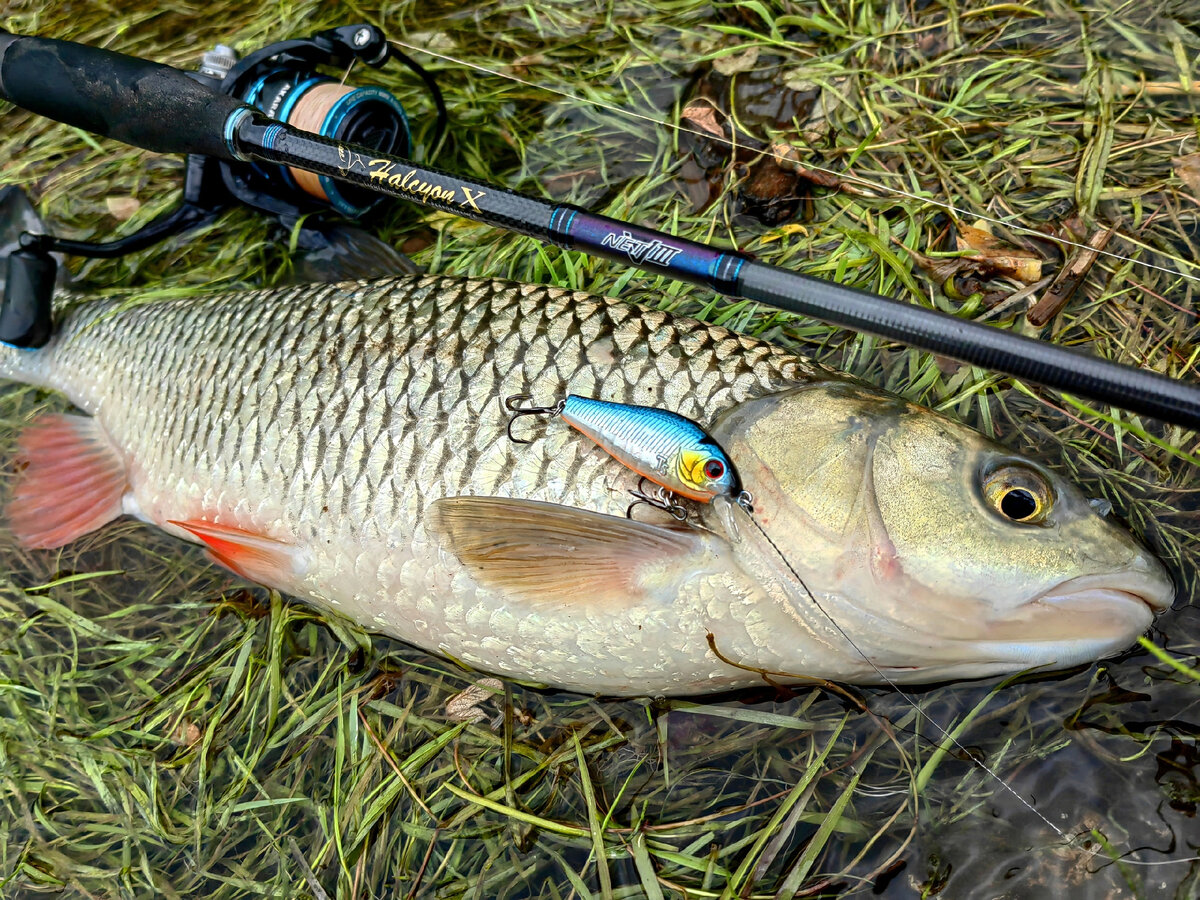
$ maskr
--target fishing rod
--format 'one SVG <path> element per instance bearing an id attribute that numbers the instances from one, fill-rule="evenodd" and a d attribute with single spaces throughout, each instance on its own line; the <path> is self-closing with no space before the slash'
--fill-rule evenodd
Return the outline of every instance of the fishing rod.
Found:
<path id="1" fill-rule="evenodd" d="M 315 261 L 332 260 L 350 272 L 376 276 L 411 267 L 408 260 L 366 232 L 341 225 L 337 218 L 363 219 L 386 198 L 377 192 L 345 186 L 306 171 L 225 160 L 193 152 L 186 157 L 180 204 L 125 237 L 101 242 L 68 239 L 43 233 L 35 226 L 6 244 L 3 299 L 0 303 L 0 343 L 29 348 L 44 345 L 52 333 L 51 298 L 59 273 L 54 253 L 108 259 L 147 248 L 160 240 L 210 223 L 224 210 L 240 205 L 276 218 L 296 249 Z M 406 157 L 412 155 L 413 141 L 406 110 L 395 96 L 377 86 L 353 87 L 321 70 L 345 71 L 358 62 L 377 69 L 397 60 L 424 82 L 436 114 L 428 142 L 435 153 L 449 124 L 445 103 L 435 79 L 372 26 L 348 25 L 259 47 L 239 59 L 233 49 L 220 44 L 202 54 L 197 71 L 186 72 L 188 78 L 256 107 L 274 118 L 335 139 Z M 0 209 L 12 216 L 5 204 L 21 203 L 6 193 L 0 195 Z"/>
<path id="2" fill-rule="evenodd" d="M 767 264 L 734 250 L 718 248 L 560 203 L 521 194 L 500 186 L 421 165 L 403 156 L 308 132 L 271 118 L 236 96 L 221 93 L 171 67 L 78 43 L 0 32 L 0 97 L 38 114 L 148 150 L 210 157 L 228 163 L 264 162 L 281 165 L 349 185 L 403 199 L 661 275 L 898 342 L 1193 429 L 1200 429 L 1200 386 L 864 291 Z"/>

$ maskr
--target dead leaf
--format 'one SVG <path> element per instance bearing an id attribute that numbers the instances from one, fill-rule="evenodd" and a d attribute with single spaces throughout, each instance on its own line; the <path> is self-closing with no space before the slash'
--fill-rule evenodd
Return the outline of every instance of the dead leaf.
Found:
<path id="1" fill-rule="evenodd" d="M 504 690 L 503 682 L 495 678 L 483 678 L 449 699 L 445 707 L 445 715 L 450 722 L 465 722 L 477 724 L 487 721 L 491 716 L 481 708 L 481 704 L 495 696 L 498 692 L 502 694 Z"/>
<path id="2" fill-rule="evenodd" d="M 558 194 L 579 186 L 598 183 L 601 179 L 601 171 L 594 167 L 589 167 L 547 176 L 542 179 L 543 186 L 552 194 Z"/>
<path id="3" fill-rule="evenodd" d="M 140 208 L 140 201 L 130 196 L 108 196 L 105 201 L 108 213 L 119 221 L 125 221 L 132 217 Z"/>
<path id="4" fill-rule="evenodd" d="M 513 68 L 527 69 L 529 66 L 538 65 L 542 65 L 546 63 L 546 57 L 544 53 L 538 52 L 521 56 L 513 60 L 509 65 Z"/>
<path id="5" fill-rule="evenodd" d="M 968 226 L 959 226 L 956 241 L 958 250 L 972 251 L 971 260 L 980 264 L 984 274 L 1009 276 L 1028 285 L 1041 279 L 1042 259 L 1034 253 L 1009 245 L 984 229 Z"/>
<path id="6" fill-rule="evenodd" d="M 815 92 L 820 90 L 820 86 L 808 77 L 804 69 L 797 69 L 783 75 L 783 83 L 785 88 L 800 93 Z"/>
<path id="7" fill-rule="evenodd" d="M 751 46 L 744 51 L 715 59 L 712 64 L 715 71 L 722 75 L 729 76 L 751 70 L 757 62 L 760 49 L 756 46 Z"/>
<path id="8" fill-rule="evenodd" d="M 910 248 L 896 240 L 897 245 L 907 252 L 913 259 L 915 264 L 924 271 L 940 287 L 958 276 L 966 276 L 978 274 L 980 270 L 980 264 L 976 259 L 965 257 L 931 257 Z"/>
<path id="9" fill-rule="evenodd" d="M 806 142 L 812 144 L 817 142 L 829 132 L 831 125 L 830 118 L 843 101 L 841 90 L 847 79 L 843 77 L 833 79 L 828 86 L 821 85 L 807 77 L 804 69 L 797 69 L 784 77 L 784 88 L 800 94 L 807 94 L 813 96 L 813 102 L 804 121 L 800 123 L 800 134 Z"/>
<path id="10" fill-rule="evenodd" d="M 1175 173 L 1188 188 L 1191 192 L 1193 199 L 1200 201 L 1200 153 L 1195 153 L 1172 159 Z"/>
<path id="11" fill-rule="evenodd" d="M 974 226 L 960 226 L 958 230 L 958 239 L 959 249 L 973 249 L 977 250 L 996 249 L 1002 246 L 1002 242 L 990 232 L 987 223 L 981 222 Z"/>
<path id="12" fill-rule="evenodd" d="M 726 137 L 724 129 L 717 119 L 718 112 L 710 103 L 701 101 L 689 104 L 681 113 L 681 118 L 692 125 L 697 130 L 722 138 Z"/>
<path id="13" fill-rule="evenodd" d="M 173 742 L 188 747 L 194 746 L 202 739 L 202 733 L 199 727 L 195 723 L 185 718 L 180 720 L 176 727 L 168 738 Z"/>
<path id="14" fill-rule="evenodd" d="M 400 252 L 406 255 L 412 255 L 424 249 L 432 244 L 436 241 L 436 235 L 431 231 L 423 229 L 407 237 L 400 248 Z"/>
<path id="15" fill-rule="evenodd" d="M 445 31 L 437 32 L 410 32 L 405 35 L 405 40 L 410 42 L 412 46 L 422 48 L 425 52 L 434 51 L 445 54 L 459 53 L 457 40 Z"/>
<path id="16" fill-rule="evenodd" d="M 808 168 L 800 162 L 799 154 L 794 146 L 781 142 L 771 145 L 769 153 L 774 156 L 779 166 L 784 169 L 793 172 L 808 181 L 819 186 L 834 189 L 840 189 L 844 187 L 842 179 L 833 174 Z"/>
<path id="17" fill-rule="evenodd" d="M 720 193 L 721 180 L 717 178 L 710 178 L 707 171 L 697 163 L 694 157 L 690 154 L 684 158 L 678 173 L 678 180 L 681 188 L 689 199 L 693 213 L 698 213 L 709 206 Z"/>

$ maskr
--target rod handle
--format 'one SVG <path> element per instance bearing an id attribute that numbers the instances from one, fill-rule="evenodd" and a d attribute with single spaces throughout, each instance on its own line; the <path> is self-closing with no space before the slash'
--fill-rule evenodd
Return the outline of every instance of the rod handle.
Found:
<path id="1" fill-rule="evenodd" d="M 172 67 L 77 43 L 46 38 L 14 35 L 0 30 L 0 97 L 28 110 L 87 131 L 153 151 L 182 154 L 195 153 L 231 161 L 235 159 L 224 138 L 225 123 L 244 103 L 210 88 Z"/>

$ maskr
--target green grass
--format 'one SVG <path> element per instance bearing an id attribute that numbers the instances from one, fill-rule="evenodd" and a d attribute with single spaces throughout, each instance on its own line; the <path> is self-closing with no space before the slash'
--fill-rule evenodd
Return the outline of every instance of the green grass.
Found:
<path id="1" fill-rule="evenodd" d="M 708 703 L 599 700 L 512 685 L 480 703 L 482 723 L 449 722 L 446 703 L 481 676 L 268 595 L 244 591 L 190 548 L 127 522 L 57 552 L 24 552 L 0 536 L 0 896 L 583 898 L 839 896 L 880 886 L 884 896 L 996 896 L 998 872 L 1013 896 L 1187 896 L 1190 863 L 1100 865 L 1136 846 L 1135 860 L 1183 859 L 1199 801 L 1194 682 L 1200 620 L 1190 605 L 1165 618 L 1153 638 L 1168 654 L 1140 652 L 1062 677 L 937 688 L 908 701 L 887 691 L 861 692 L 872 713 L 815 689 L 787 698 L 752 693 Z M 1063 244 L 1030 238 L 1037 231 L 1081 238 L 1112 225 L 1118 230 L 1071 303 L 1040 336 L 1196 381 L 1200 326 L 1196 303 L 1200 200 L 1172 161 L 1200 151 L 1199 36 L 1190 4 L 901 2 L 536 4 L 314 4 L 63 2 L 8 5 L 0 24 L 16 32 L 70 38 L 191 68 L 200 50 L 222 40 L 241 50 L 350 21 L 373 20 L 389 34 L 529 81 L 535 87 L 422 57 L 440 77 L 453 123 L 438 166 L 752 253 L 772 262 L 1034 334 L 1016 284 L 995 278 L 943 291 L 917 261 L 954 259 L 950 225 L 992 218 L 997 234 L 1044 257 L 1047 275 L 1061 265 Z M 1200 495 L 1197 435 L 816 323 L 773 312 L 399 203 L 373 225 L 396 246 L 416 238 L 415 261 L 436 273 L 500 276 L 586 288 L 713 320 L 786 345 L 965 420 L 1066 473 L 1113 505 L 1175 569 L 1186 601 L 1196 596 Z M 0 182 L 24 185 L 57 233 L 90 239 L 128 233 L 176 203 L 181 161 L 123 147 L 14 111 L 3 112 Z M 758 55 L 732 85 L 759 79 L 773 98 L 788 86 L 818 85 L 828 114 L 798 125 L 771 125 L 747 102 L 722 107 L 738 124 L 738 141 L 785 142 L 805 167 L 839 173 L 848 189 L 798 187 L 808 218 L 768 227 L 738 212 L 751 151 L 707 166 L 719 199 L 697 210 L 682 186 L 691 137 L 627 113 L 675 123 L 713 61 L 747 59 Z M 274 284 L 293 277 L 285 243 L 263 219 L 235 210 L 207 229 L 117 261 L 71 261 L 73 276 L 90 290 L 164 293 Z M 63 399 L 9 386 L 0 397 L 0 458 L 9 459 L 18 429 L 40 410 L 65 408 Z M 420 141 L 433 119 L 417 84 L 402 72 L 354 70 L 351 81 L 381 78 L 409 108 Z M 931 723 L 936 721 L 1079 842 L 1064 845 Z"/>

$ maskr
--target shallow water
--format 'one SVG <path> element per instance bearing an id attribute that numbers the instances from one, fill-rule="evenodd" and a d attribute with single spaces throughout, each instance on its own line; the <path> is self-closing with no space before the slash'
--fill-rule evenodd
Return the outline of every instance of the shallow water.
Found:
<path id="1" fill-rule="evenodd" d="M 781 698 L 769 689 L 699 703 L 598 700 L 519 687 L 480 705 L 487 720 L 468 729 L 446 721 L 446 701 L 477 678 L 450 664 L 257 594 L 243 594 L 194 550 L 125 522 L 60 553 L 25 553 L 3 543 L 7 582 L 0 591 L 1 890 L 22 897 L 64 886 L 73 896 L 317 895 L 468 897 L 667 896 L 776 895 L 793 876 L 808 896 L 1007 898 L 1195 897 L 1200 881 L 1199 688 L 1140 650 L 1076 671 L 1009 684 L 991 681 L 909 692 L 856 691 L 868 708 L 813 690 Z M 1182 4 L 991 9 L 981 4 L 791 4 L 773 36 L 755 9 L 624 2 L 608 6 L 399 4 L 380 13 L 388 32 L 501 66 L 531 81 L 663 120 L 696 96 L 726 97 L 740 76 L 711 76 L 709 56 L 740 56 L 756 45 L 754 104 L 772 96 L 762 85 L 815 82 L 843 96 L 804 159 L 1030 225 L 1059 223 L 1083 206 L 1085 223 L 1124 223 L 1109 249 L 1137 261 L 1103 260 L 1082 290 L 1093 300 L 1051 327 L 1057 338 L 1133 358 L 1189 357 L 1196 345 L 1195 282 L 1180 278 L 1172 254 L 1195 260 L 1197 210 L 1170 161 L 1196 151 L 1197 94 L 1170 88 L 1196 73 L 1197 26 Z M 777 189 L 807 221 L 780 223 L 742 193 L 703 206 L 755 164 L 614 111 L 440 65 L 458 125 L 440 164 L 463 172 L 485 163 L 506 183 L 708 239 L 738 243 L 764 258 L 893 293 L 904 281 L 867 236 L 927 248 L 948 224 L 945 215 L 905 200 L 849 196 L 784 178 Z M 1152 640 L 1194 666 L 1200 647 L 1196 599 L 1199 468 L 1134 434 L 1071 408 L 1103 435 L 1013 388 L 980 394 L 987 377 L 825 328 L 719 306 L 705 313 L 803 350 L 907 396 L 947 408 L 1104 495 L 1169 560 L 1182 588 L 1174 610 L 1157 621 Z M 73 229 L 112 231 L 104 198 L 133 194 L 147 212 L 168 202 L 175 169 L 160 159 L 107 158 L 80 141 L 60 152 L 33 122 L 9 143 L 5 179 L 36 180 L 50 219 Z M 76 37 L 179 62 L 233 30 L 249 44 L 325 27 L 307 4 L 284 8 L 267 24 L 233 1 L 211 9 L 137 13 L 138 4 L 114 4 L 115 21 L 76 21 L 65 4 L 13 20 L 12 29 Z M 379 226 L 392 235 L 431 234 L 417 261 L 438 271 L 509 276 L 612 290 L 623 273 L 606 265 L 536 253 L 531 243 L 400 208 Z M 91 284 L 175 286 L 221 277 L 249 283 L 278 277 L 280 253 L 264 226 L 236 213 L 188 247 L 172 243 L 130 261 L 83 265 Z M 702 292 L 633 277 L 622 295 L 694 313 L 709 301 Z M 63 404 L 23 388 L 4 394 L 4 444 L 36 410 Z M 957 739 L 998 778 L 956 749 L 936 755 L 942 732 L 979 710 Z M 1151 436 L 1196 453 L 1195 438 L 1142 422 Z M 586 830 L 606 818 L 602 866 Z M 753 138 L 775 108 L 740 120 Z M 396 78 L 409 109 L 423 108 L 413 87 Z"/>

